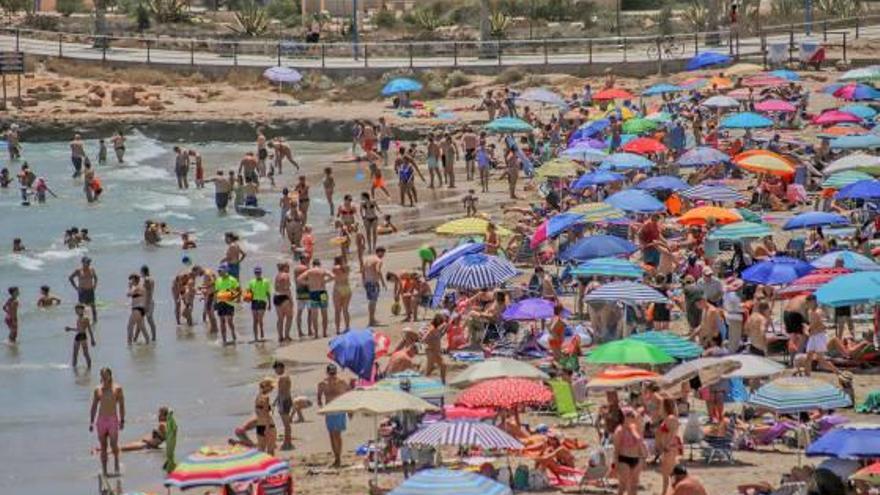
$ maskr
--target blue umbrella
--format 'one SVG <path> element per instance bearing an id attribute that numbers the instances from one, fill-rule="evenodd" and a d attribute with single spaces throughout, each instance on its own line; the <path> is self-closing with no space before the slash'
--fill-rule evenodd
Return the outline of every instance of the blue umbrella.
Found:
<path id="1" fill-rule="evenodd" d="M 835 196 L 838 199 L 875 199 L 880 198 L 880 180 L 872 179 L 870 180 L 861 180 L 845 186 L 838 191 Z"/>
<path id="2" fill-rule="evenodd" d="M 794 258 L 782 256 L 776 256 L 767 260 L 754 264 L 743 271 L 741 276 L 742 280 L 758 284 L 769 285 L 777 285 L 789 283 L 807 274 L 813 270 L 813 266 L 802 260 Z"/>
<path id="3" fill-rule="evenodd" d="M 854 423 L 839 426 L 827 432 L 807 447 L 806 452 L 807 456 L 824 456 L 849 459 L 872 458 L 880 457 L 880 424 L 862 424 Z"/>
<path id="4" fill-rule="evenodd" d="M 362 379 L 370 379 L 372 375 L 375 356 L 375 343 L 373 331 L 368 329 L 350 330 L 334 338 L 329 342 L 330 356 L 340 366 L 350 370 Z"/>
<path id="5" fill-rule="evenodd" d="M 485 126 L 487 131 L 497 133 L 528 133 L 533 131 L 533 127 L 523 120 L 513 117 L 502 117 L 494 120 Z"/>
<path id="6" fill-rule="evenodd" d="M 610 120 L 606 118 L 598 119 L 584 124 L 579 127 L 573 132 L 569 139 L 569 143 L 582 139 L 599 135 L 610 125 Z"/>
<path id="7" fill-rule="evenodd" d="M 655 164 L 650 160 L 640 155 L 631 153 L 622 152 L 610 155 L 600 163 L 601 168 L 605 170 L 621 170 L 644 169 L 651 169 Z"/>
<path id="8" fill-rule="evenodd" d="M 772 381 L 762 386 L 748 398 L 748 403 L 781 414 L 789 414 L 822 409 L 836 409 L 848 407 L 852 404 L 850 398 L 839 389 L 827 382 L 807 377 L 784 377 Z"/>
<path id="9" fill-rule="evenodd" d="M 392 96 L 400 93 L 415 92 L 421 91 L 423 87 L 421 83 L 415 80 L 408 78 L 396 78 L 387 83 L 382 90 L 381 94 L 384 96 Z"/>
<path id="10" fill-rule="evenodd" d="M 606 147 L 603 141 L 596 141 L 602 148 L 595 147 L 593 142 L 583 141 L 577 141 L 568 148 L 560 153 L 560 156 L 571 159 L 583 162 L 601 162 L 609 155 L 603 149 Z"/>
<path id="11" fill-rule="evenodd" d="M 553 238 L 558 236 L 563 232 L 573 227 L 578 224 L 584 224 L 583 215 L 575 213 L 561 213 L 550 218 L 546 224 L 546 234 L 548 238 Z"/>
<path id="12" fill-rule="evenodd" d="M 697 185 L 681 191 L 681 195 L 692 200 L 701 200 L 724 203 L 735 203 L 745 201 L 745 198 L 737 191 L 727 186 Z"/>
<path id="13" fill-rule="evenodd" d="M 730 162 L 730 156 L 715 148 L 705 146 L 694 148 L 684 153 L 677 161 L 678 165 L 682 167 L 693 167 L 708 166 Z"/>
<path id="14" fill-rule="evenodd" d="M 666 83 L 660 83 L 652 86 L 643 91 L 642 94 L 644 96 L 652 96 L 683 91 L 683 88 L 672 84 Z"/>
<path id="15" fill-rule="evenodd" d="M 638 183 L 635 187 L 637 189 L 651 191 L 663 190 L 678 191 L 689 188 L 688 184 L 681 180 L 679 177 L 665 175 L 663 176 L 657 176 L 648 178 Z"/>
<path id="16" fill-rule="evenodd" d="M 817 212 L 805 212 L 797 215 L 788 220 L 783 226 L 783 230 L 793 230 L 807 228 L 813 228 L 833 225 L 837 226 L 850 224 L 849 220 L 845 217 L 839 214 L 824 212 Z"/>
<path id="17" fill-rule="evenodd" d="M 428 279 L 436 278 L 444 269 L 460 257 L 470 254 L 482 253 L 485 249 L 485 244 L 477 242 L 467 242 L 449 250 L 437 257 L 432 263 L 426 275 Z"/>
<path id="18" fill-rule="evenodd" d="M 773 121 L 765 116 L 751 112 L 742 112 L 729 115 L 723 118 L 720 125 L 721 128 L 734 129 L 748 129 L 772 127 L 773 125 Z"/>
<path id="19" fill-rule="evenodd" d="M 511 495 L 512 491 L 509 487 L 481 475 L 466 471 L 454 471 L 442 468 L 419 471 L 390 492 L 389 495 L 446 495 L 450 494 L 461 495 Z"/>
<path id="20" fill-rule="evenodd" d="M 494 288 L 514 277 L 519 273 L 512 263 L 505 259 L 495 256 L 480 253 L 465 255 L 456 260 L 441 272 L 439 283 L 449 288 L 474 290 L 485 288 Z"/>
<path id="21" fill-rule="evenodd" d="M 800 81 L 800 76 L 795 72 L 790 70 L 780 69 L 778 70 L 774 70 L 770 72 L 770 75 L 791 81 Z"/>
<path id="22" fill-rule="evenodd" d="M 574 268 L 570 272 L 572 276 L 581 277 L 599 276 L 640 279 L 644 276 L 644 270 L 637 264 L 631 261 L 625 259 L 609 257 L 603 257 L 588 260 Z"/>
<path id="23" fill-rule="evenodd" d="M 843 268 L 854 271 L 867 271 L 880 270 L 880 266 L 866 256 L 849 250 L 842 250 L 828 253 L 812 261 L 810 264 L 817 268 L 827 269 L 836 267 L 838 260 L 842 260 L 843 264 Z"/>
<path id="24" fill-rule="evenodd" d="M 862 271 L 837 277 L 817 289 L 815 294 L 819 303 L 829 306 L 838 307 L 874 303 L 880 301 L 880 274 L 876 271 Z"/>
<path id="25" fill-rule="evenodd" d="M 710 51 L 705 52 L 702 52 L 689 60 L 686 65 L 686 70 L 690 71 L 697 70 L 715 65 L 728 64 L 732 59 L 727 55 Z"/>
<path id="26" fill-rule="evenodd" d="M 560 259 L 564 261 L 583 261 L 598 258 L 617 256 L 628 256 L 637 250 L 637 247 L 632 243 L 620 237 L 608 235 L 595 235 L 588 237 L 582 238 L 566 249 L 560 254 Z"/>
<path id="27" fill-rule="evenodd" d="M 502 315 L 503 320 L 517 320 L 524 321 L 550 319 L 554 316 L 555 303 L 546 299 L 540 298 L 528 298 L 512 304 L 506 308 Z M 571 314 L 566 310 L 564 310 L 564 316 Z"/>
<path id="28" fill-rule="evenodd" d="M 614 194 L 605 199 L 605 202 L 619 209 L 630 212 L 647 213 L 664 211 L 666 208 L 664 204 L 657 199 L 646 192 L 639 190 L 629 189 Z"/>
<path id="29" fill-rule="evenodd" d="M 290 67 L 273 66 L 267 69 L 263 72 L 263 76 L 270 81 L 281 84 L 282 83 L 295 83 L 301 81 L 303 77 L 301 73 L 295 69 Z"/>
<path id="30" fill-rule="evenodd" d="M 598 170 L 596 171 L 583 174 L 571 184 L 570 188 L 574 191 L 581 191 L 592 186 L 621 181 L 625 178 L 623 175 L 603 170 Z"/>
<path id="31" fill-rule="evenodd" d="M 861 104 L 849 104 L 839 108 L 839 110 L 855 115 L 863 119 L 868 120 L 873 118 L 877 115 L 877 111 L 871 107 L 867 105 Z"/>
<path id="32" fill-rule="evenodd" d="M 873 149 L 880 148 L 880 136 L 873 134 L 864 134 L 862 135 L 841 136 L 831 140 L 829 144 L 832 149 Z"/>

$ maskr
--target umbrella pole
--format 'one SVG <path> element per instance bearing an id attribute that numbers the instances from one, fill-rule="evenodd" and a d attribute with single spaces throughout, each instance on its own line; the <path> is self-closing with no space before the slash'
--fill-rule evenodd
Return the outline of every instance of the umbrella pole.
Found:
<path id="1" fill-rule="evenodd" d="M 379 460 L 378 451 L 377 449 L 374 459 L 374 486 L 378 487 L 378 466 Z M 378 415 L 373 415 L 374 421 L 374 430 L 376 433 L 376 446 L 378 449 L 379 443 L 380 437 L 378 429 Z"/>

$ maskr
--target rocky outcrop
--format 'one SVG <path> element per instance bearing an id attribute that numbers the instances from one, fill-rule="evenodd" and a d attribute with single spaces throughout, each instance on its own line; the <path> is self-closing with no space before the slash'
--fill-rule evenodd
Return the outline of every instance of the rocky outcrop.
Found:
<path id="1" fill-rule="evenodd" d="M 136 92 L 134 87 L 128 86 L 124 86 L 122 87 L 117 87 L 112 89 L 111 94 L 111 101 L 114 106 L 132 106 L 137 104 Z"/>

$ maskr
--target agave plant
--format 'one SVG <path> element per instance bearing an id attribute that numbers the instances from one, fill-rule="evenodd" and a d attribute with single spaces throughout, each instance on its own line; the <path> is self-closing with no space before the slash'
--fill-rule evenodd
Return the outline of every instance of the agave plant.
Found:
<path id="1" fill-rule="evenodd" d="M 681 13 L 682 19 L 689 24 L 696 30 L 702 30 L 706 27 L 709 15 L 708 10 L 701 0 L 691 0 Z"/>
<path id="2" fill-rule="evenodd" d="M 413 14 L 413 20 L 416 26 L 422 31 L 430 33 L 435 31 L 442 26 L 442 21 L 431 9 L 423 8 L 416 9 Z"/>
<path id="3" fill-rule="evenodd" d="M 774 17 L 788 19 L 792 18 L 802 11 L 803 5 L 802 0 L 773 0 L 771 4 L 771 13 Z"/>
<path id="4" fill-rule="evenodd" d="M 241 36 L 257 37 L 267 32 L 269 25 L 269 20 L 266 11 L 253 0 L 249 0 L 242 5 L 240 9 L 235 12 L 236 25 L 229 28 Z"/>
<path id="5" fill-rule="evenodd" d="M 512 18 L 505 13 L 498 11 L 492 13 L 489 19 L 489 24 L 491 36 L 494 38 L 499 39 L 504 37 L 506 32 L 512 23 Z"/>
<path id="6" fill-rule="evenodd" d="M 846 18 L 853 17 L 859 14 L 862 6 L 860 0 L 818 0 L 816 5 L 819 11 L 830 17 L 837 17 Z"/>
<path id="7" fill-rule="evenodd" d="M 184 22 L 188 20 L 187 5 L 186 0 L 148 0 L 147 5 L 149 11 L 152 17 L 159 23 L 169 23 Z"/>

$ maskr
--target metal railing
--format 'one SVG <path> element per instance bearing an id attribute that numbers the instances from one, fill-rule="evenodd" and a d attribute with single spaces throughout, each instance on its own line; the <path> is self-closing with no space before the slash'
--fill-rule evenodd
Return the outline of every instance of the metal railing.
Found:
<path id="1" fill-rule="evenodd" d="M 304 68 L 455 68 L 526 65 L 609 64 L 628 62 L 656 62 L 661 73 L 665 66 L 691 57 L 705 50 L 725 51 L 735 58 L 767 61 L 767 47 L 772 43 L 789 42 L 789 59 L 794 60 L 798 42 L 822 39 L 830 58 L 847 59 L 847 42 L 860 37 L 880 37 L 880 15 L 865 15 L 860 17 L 819 21 L 810 26 L 816 30 L 807 36 L 807 24 L 763 26 L 753 34 L 741 36 L 737 30 L 686 33 L 663 36 L 654 35 L 593 38 L 475 41 L 349 42 L 308 43 L 283 39 L 215 39 L 159 37 L 103 36 L 0 27 L 0 50 L 20 50 L 30 54 L 89 60 L 171 65 L 264 67 L 271 65 L 287 65 Z"/>

